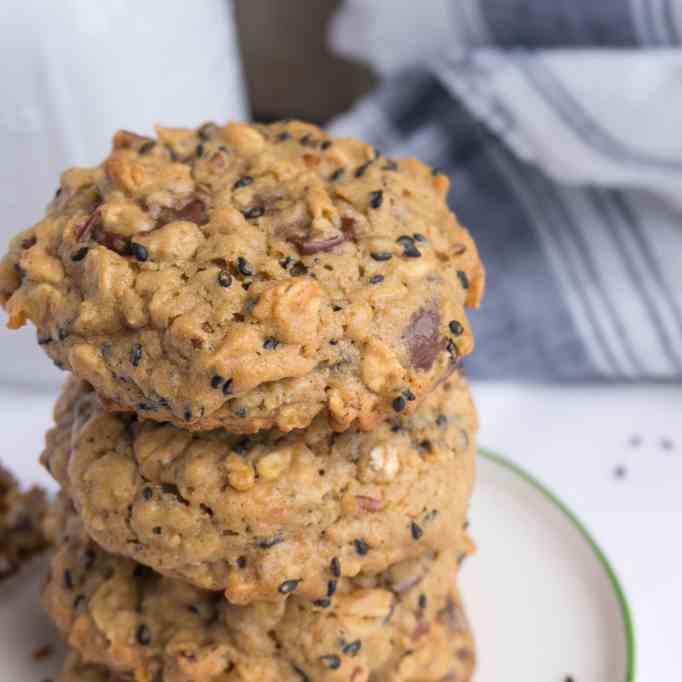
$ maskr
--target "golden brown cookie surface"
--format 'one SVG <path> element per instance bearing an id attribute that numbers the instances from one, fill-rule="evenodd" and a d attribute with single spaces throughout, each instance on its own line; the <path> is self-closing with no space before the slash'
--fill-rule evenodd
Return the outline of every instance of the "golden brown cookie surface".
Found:
<path id="1" fill-rule="evenodd" d="M 477 419 L 466 382 L 455 374 L 429 396 L 412 416 L 393 417 L 367 433 L 354 428 L 336 434 L 325 419 L 319 416 L 305 431 L 264 431 L 249 437 L 219 431 L 190 433 L 174 427 L 101 411 L 94 393 L 76 381 L 68 385 L 55 411 L 57 425 L 48 435 L 43 462 L 74 501 L 89 534 L 110 552 L 127 555 L 169 576 L 183 578 L 206 589 L 222 589 L 234 603 L 247 603 L 257 599 L 276 600 L 293 590 L 311 599 L 324 599 L 332 561 L 344 577 L 363 572 L 376 573 L 401 560 L 444 548 L 459 532 L 466 519 L 473 480 Z"/>
<path id="2" fill-rule="evenodd" d="M 122 674 L 136 673 L 139 679 L 157 679 L 161 682 L 228 682 L 253 679 L 262 682 L 285 682 L 351 680 L 358 682 L 440 682 L 469 679 L 474 662 L 473 643 L 455 584 L 459 549 L 465 540 L 455 538 L 449 551 L 398 564 L 378 576 L 337 580 L 327 604 L 316 604 L 294 594 L 284 602 L 237 607 L 229 604 L 219 594 L 206 592 L 179 581 L 164 578 L 130 560 L 108 554 L 87 539 L 76 516 L 71 515 L 65 528 L 58 518 L 53 526 L 61 536 L 42 600 L 69 644 L 85 661 L 102 665 Z"/>
<path id="3" fill-rule="evenodd" d="M 0 294 L 15 328 L 29 319 L 37 326 L 39 342 L 56 362 L 91 383 L 109 403 L 155 420 L 172 421 L 185 428 L 203 430 L 221 426 L 243 434 L 274 426 L 284 431 L 304 427 L 324 411 L 339 432 L 356 423 L 368 429 L 384 415 L 411 411 L 474 345 L 463 306 L 478 306 L 485 279 L 474 243 L 446 206 L 447 179 L 414 159 L 391 161 L 355 139 L 333 139 L 312 125 L 292 122 L 269 125 L 206 125 L 196 130 L 159 128 L 157 140 L 122 131 L 116 134 L 111 154 L 100 167 L 67 171 L 44 220 L 16 237 L 0 268 Z"/>

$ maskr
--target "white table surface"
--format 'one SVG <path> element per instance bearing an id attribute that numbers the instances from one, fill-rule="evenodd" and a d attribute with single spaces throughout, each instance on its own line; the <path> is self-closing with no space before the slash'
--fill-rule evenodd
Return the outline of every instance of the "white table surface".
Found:
<path id="1" fill-rule="evenodd" d="M 680 615 L 682 604 L 682 386 L 624 386 L 548 387 L 489 383 L 474 386 L 481 417 L 481 444 L 519 463 L 555 491 L 585 523 L 612 562 L 633 608 L 637 643 L 637 680 L 641 682 L 675 682 L 682 679 L 682 647 L 680 643 Z M 36 462 L 50 418 L 53 395 L 4 390 L 0 395 L 0 412 L 3 416 L 3 444 L 1 457 L 22 479 L 54 487 Z M 614 472 L 621 466 L 626 474 L 619 478 Z"/>

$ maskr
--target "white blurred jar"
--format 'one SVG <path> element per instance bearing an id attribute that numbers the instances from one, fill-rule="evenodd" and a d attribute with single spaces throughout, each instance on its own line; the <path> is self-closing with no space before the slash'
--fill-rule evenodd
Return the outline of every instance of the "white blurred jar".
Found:
<path id="1" fill-rule="evenodd" d="M 151 134 L 154 124 L 193 126 L 207 120 L 245 119 L 247 111 L 231 0 L 204 0 L 195 3 L 184 0 L 109 0 L 100 3 L 89 0 L 1 0 L 0 5 L 0 176 L 0 247 L 4 250 L 12 235 L 39 220 L 58 183 L 61 170 L 74 165 L 96 165 L 108 152 L 112 134 L 120 128 Z M 36 388 L 52 386 L 64 380 L 64 373 L 54 368 L 36 344 L 33 326 L 10 333 L 0 321 L 0 385 L 29 385 Z"/>

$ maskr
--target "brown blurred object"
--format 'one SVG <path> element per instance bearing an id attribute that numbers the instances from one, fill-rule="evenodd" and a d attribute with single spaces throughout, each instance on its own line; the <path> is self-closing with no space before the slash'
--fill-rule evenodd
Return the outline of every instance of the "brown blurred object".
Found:
<path id="1" fill-rule="evenodd" d="M 326 45 L 328 21 L 340 0 L 318 0 L 307 2 L 292 0 L 236 0 L 235 5 L 239 40 L 252 114 L 255 120 L 268 121 L 284 117 L 298 117 L 317 123 L 323 123 L 336 114 L 348 109 L 355 100 L 370 89 L 374 81 L 369 69 L 331 54 Z"/>

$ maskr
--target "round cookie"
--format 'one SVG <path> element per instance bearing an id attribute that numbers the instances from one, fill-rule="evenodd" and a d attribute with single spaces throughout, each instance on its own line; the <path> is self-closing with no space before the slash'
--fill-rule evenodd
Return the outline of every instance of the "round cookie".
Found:
<path id="1" fill-rule="evenodd" d="M 323 606 L 296 596 L 275 604 L 261 603 L 243 607 L 230 605 L 220 594 L 204 591 L 180 581 L 165 578 L 128 559 L 109 554 L 87 539 L 76 516 L 71 514 L 65 529 L 58 518 L 52 525 L 57 528 L 57 548 L 43 593 L 45 607 L 70 646 L 87 662 L 103 665 L 119 673 L 135 673 L 137 679 L 164 682 L 225 682 L 254 680 L 260 682 L 323 682 L 332 680 L 422 682 L 469 679 L 474 662 L 473 643 L 455 584 L 458 563 L 456 546 L 464 547 L 464 537 L 453 538 L 453 547 L 439 556 L 406 561 L 375 577 L 341 578 L 334 583 L 334 593 Z"/>
<path id="2" fill-rule="evenodd" d="M 198 430 L 220 427 L 245 434 L 276 426 L 283 431 L 305 427 L 321 411 L 328 411 L 333 428 L 341 432 L 355 422 L 368 430 L 382 415 L 411 410 L 474 345 L 463 306 L 478 306 L 485 278 L 473 240 L 446 206 L 448 179 L 414 159 L 392 161 L 356 139 L 334 139 L 314 126 L 295 121 L 269 125 L 207 124 L 195 130 L 158 127 L 156 140 L 121 131 L 114 136 L 112 154 L 98 167 L 67 170 L 44 219 L 15 238 L 0 267 L 0 299 L 8 310 L 10 328 L 34 321 L 39 342 L 55 362 L 93 385 L 114 407 L 136 411 L 144 417 Z"/>
<path id="3" fill-rule="evenodd" d="M 139 420 L 130 414 L 111 414 L 99 408 L 96 394 L 77 380 L 69 383 L 55 410 L 56 426 L 49 432 L 42 462 L 73 500 L 89 534 L 109 552 L 126 555 L 166 575 L 184 579 L 206 589 L 223 590 L 232 603 L 279 599 L 293 590 L 309 599 L 324 599 L 332 562 L 340 574 L 376 573 L 401 560 L 446 547 L 465 523 L 474 475 L 476 414 L 465 380 L 455 374 L 434 391 L 413 416 L 398 416 L 383 422 L 370 433 L 353 428 L 336 434 L 321 415 L 306 430 L 283 433 L 272 429 L 248 437 L 222 431 L 188 432 L 171 425 Z"/>

